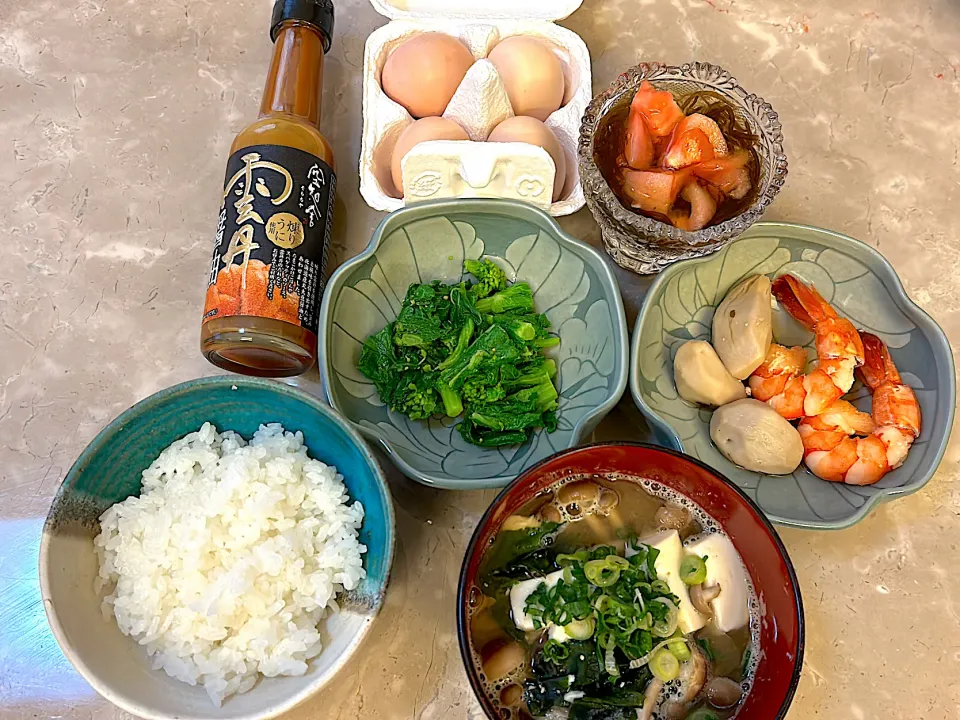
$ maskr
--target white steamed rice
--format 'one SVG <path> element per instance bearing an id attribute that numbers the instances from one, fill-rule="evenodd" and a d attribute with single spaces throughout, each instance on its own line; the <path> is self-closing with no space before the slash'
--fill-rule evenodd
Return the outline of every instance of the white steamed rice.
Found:
<path id="1" fill-rule="evenodd" d="M 226 696 L 251 689 L 260 674 L 268 676 L 305 674 L 308 660 L 321 653 L 321 637 L 316 626 L 328 610 L 337 611 L 336 593 L 355 588 L 365 575 L 361 555 L 367 549 L 357 541 L 364 510 L 359 502 L 350 503 L 342 478 L 334 468 L 308 457 L 301 433 L 285 432 L 280 424 L 262 425 L 248 445 L 236 432 L 220 433 L 208 422 L 201 429 L 169 445 L 143 474 L 142 494 L 112 506 L 100 517 L 101 531 L 94 541 L 100 562 L 99 590 L 105 588 L 104 612 L 115 617 L 121 631 L 135 638 L 153 658 L 154 666 L 191 685 L 201 683 L 217 706 Z"/>

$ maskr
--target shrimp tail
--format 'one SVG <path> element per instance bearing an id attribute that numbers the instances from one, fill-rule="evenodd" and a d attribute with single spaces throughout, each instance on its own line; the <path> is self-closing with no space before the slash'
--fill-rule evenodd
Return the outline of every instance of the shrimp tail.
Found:
<path id="1" fill-rule="evenodd" d="M 834 318 L 838 317 L 836 312 L 817 291 L 814 287 L 807 285 L 791 274 L 779 276 L 772 284 L 772 292 L 776 299 L 787 311 L 794 318 L 812 332 L 817 324 L 829 318 Z"/>
<path id="2" fill-rule="evenodd" d="M 863 383 L 873 391 L 873 418 L 877 427 L 893 427 L 915 438 L 921 433 L 921 411 L 914 390 L 903 382 L 886 344 L 877 336 L 869 333 L 861 333 L 864 349 L 864 365 L 858 369 L 858 374 Z"/>
<path id="3" fill-rule="evenodd" d="M 871 391 L 875 391 L 884 383 L 902 384 L 902 380 L 885 343 L 876 335 L 869 333 L 860 333 L 864 352 L 864 364 L 859 370 L 859 376 L 861 380 Z"/>

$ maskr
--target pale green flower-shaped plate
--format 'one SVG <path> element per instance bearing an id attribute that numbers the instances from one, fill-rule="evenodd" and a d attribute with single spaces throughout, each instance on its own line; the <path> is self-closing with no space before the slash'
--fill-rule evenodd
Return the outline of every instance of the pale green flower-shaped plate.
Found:
<path id="1" fill-rule="evenodd" d="M 758 223 L 733 244 L 708 257 L 677 263 L 661 273 L 647 295 L 634 332 L 630 388 L 636 404 L 645 415 L 658 441 L 702 460 L 739 485 L 775 523 L 806 528 L 837 529 L 856 524 L 881 502 L 914 492 L 929 481 L 943 457 L 952 426 L 956 399 L 956 383 L 953 359 L 948 340 L 938 325 L 908 298 L 893 268 L 876 250 L 852 238 L 817 228 L 781 223 Z M 861 487 L 826 482 L 815 477 L 803 466 L 788 476 L 768 476 L 748 471 L 724 459 L 709 438 L 711 410 L 688 403 L 677 395 L 673 377 L 673 359 L 679 346 L 691 339 L 710 339 L 713 313 L 730 288 L 749 275 L 762 274 L 773 277 L 789 272 L 812 284 L 841 313 L 862 329 L 876 334 L 886 342 L 905 381 L 915 389 L 922 411 L 922 431 L 903 465 L 873 485 Z M 812 335 L 780 309 L 774 311 L 774 338 L 782 344 L 806 346 L 809 358 L 815 357 Z M 857 382 L 850 398 L 861 409 L 870 411 L 870 394 Z"/>
<path id="2" fill-rule="evenodd" d="M 453 200 L 417 204 L 397 211 L 386 218 L 375 233 L 366 251 L 344 264 L 331 276 L 320 311 L 319 368 L 330 404 L 356 425 L 358 431 L 381 445 L 406 475 L 426 484 L 449 489 L 478 489 L 504 486 L 526 469 L 554 453 L 581 444 L 622 395 L 627 383 L 628 348 L 625 315 L 616 280 L 603 257 L 595 249 L 566 235 L 551 217 L 529 205 L 507 200 Z M 464 259 L 491 258 L 506 270 L 510 280 L 530 283 L 537 311 L 546 313 L 562 342 L 548 353 L 557 360 L 559 393 L 558 428 L 554 433 L 539 431 L 524 445 L 495 449 L 482 449 L 464 442 L 449 418 L 413 421 L 384 407 L 373 384 L 356 369 L 363 341 L 395 319 L 409 284 L 439 279 L 447 283 L 460 282 Z"/>

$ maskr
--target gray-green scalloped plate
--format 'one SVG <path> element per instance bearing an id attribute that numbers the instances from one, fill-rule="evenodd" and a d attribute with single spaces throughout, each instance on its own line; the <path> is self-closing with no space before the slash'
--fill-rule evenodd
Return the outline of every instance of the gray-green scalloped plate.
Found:
<path id="1" fill-rule="evenodd" d="M 428 485 L 449 489 L 479 489 L 501 487 L 548 456 L 583 443 L 622 396 L 627 384 L 628 348 L 625 314 L 615 277 L 600 252 L 564 233 L 551 217 L 529 204 L 504 200 L 471 199 L 419 203 L 394 212 L 382 222 L 365 251 L 345 263 L 331 276 L 321 307 L 318 351 L 320 372 L 330 404 L 368 438 L 379 443 L 407 476 Z M 461 281 L 464 258 L 490 257 L 508 272 L 509 279 L 529 282 L 537 309 L 548 316 L 561 344 L 547 352 L 557 361 L 559 394 L 558 429 L 552 434 L 539 430 L 523 445 L 494 449 L 479 448 L 464 442 L 454 427 L 459 421 L 446 418 L 414 421 L 383 406 L 372 383 L 356 370 L 363 341 L 396 317 L 409 284 L 438 279 L 448 283 Z"/>
<path id="2" fill-rule="evenodd" d="M 630 385 L 634 401 L 646 417 L 658 442 L 700 459 L 737 484 L 754 500 L 771 520 L 779 524 L 811 529 L 842 529 L 858 522 L 880 503 L 915 492 L 931 479 L 944 455 L 953 422 L 956 400 L 956 382 L 953 358 L 947 338 L 938 324 L 908 297 L 893 267 L 872 247 L 841 234 L 809 226 L 768 222 L 756 224 L 735 242 L 713 255 L 672 265 L 659 275 L 646 297 L 637 321 L 632 346 Z M 773 277 L 789 272 L 812 284 L 841 313 L 861 328 L 877 334 L 887 343 L 905 381 L 915 389 L 923 412 L 923 429 L 903 465 L 872 486 L 856 487 L 819 480 L 803 466 L 789 476 L 768 476 L 748 471 L 726 460 L 713 445 L 709 436 L 710 410 L 687 403 L 678 396 L 673 379 L 673 360 L 677 348 L 688 339 L 710 339 L 713 312 L 730 288 L 747 276 L 760 273 Z M 812 336 L 779 309 L 774 311 L 774 336 L 783 345 L 804 345 L 813 358 Z M 870 395 L 857 383 L 850 398 L 862 410 L 870 410 Z"/>

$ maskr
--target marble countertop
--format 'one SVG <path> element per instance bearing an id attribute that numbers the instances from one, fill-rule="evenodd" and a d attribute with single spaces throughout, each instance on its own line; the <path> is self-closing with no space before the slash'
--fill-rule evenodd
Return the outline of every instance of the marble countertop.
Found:
<path id="1" fill-rule="evenodd" d="M 170 384 L 218 372 L 198 354 L 200 310 L 223 172 L 231 137 L 255 115 L 270 52 L 268 0 L 122 2 L 118 0 L 0 1 L 0 195 L 6 204 L 0 219 L 5 254 L 0 269 L 0 720 L 28 718 L 114 719 L 128 717 L 99 698 L 63 658 L 46 625 L 37 586 L 36 557 L 42 519 L 64 473 L 97 431 L 130 404 Z M 722 65 L 777 108 L 783 123 L 791 174 L 766 218 L 817 224 L 864 239 L 890 258 L 911 296 L 943 325 L 955 348 L 960 340 L 960 246 L 958 159 L 960 155 L 960 8 L 948 0 L 846 3 L 810 0 L 801 6 L 782 0 L 587 0 L 564 24 L 582 35 L 592 53 L 595 90 L 637 60 L 708 61 Z M 955 438 L 936 477 L 922 492 L 882 507 L 853 529 L 830 533 L 781 530 L 801 580 L 808 624 L 806 662 L 790 718 L 956 718 L 960 704 L 960 493 L 956 484 L 960 444 Z M 394 573 L 385 608 L 372 637 L 335 683 L 287 718 L 479 718 L 457 651 L 454 616 L 456 583 L 465 543 L 493 493 L 451 493 L 422 487 L 392 473 L 399 536 Z M 367 208 L 358 192 L 362 55 L 366 35 L 385 21 L 366 0 L 337 0 L 336 38 L 326 66 L 323 129 L 337 153 L 340 170 L 334 239 L 337 262 L 363 248 L 383 215 Z M 561 221 L 571 234 L 598 245 L 598 229 L 586 210 Z M 620 271 L 631 323 L 646 284 Z M 626 428 L 636 419 L 628 400 L 621 406 Z M 315 389 L 315 375 L 299 382 Z"/>

